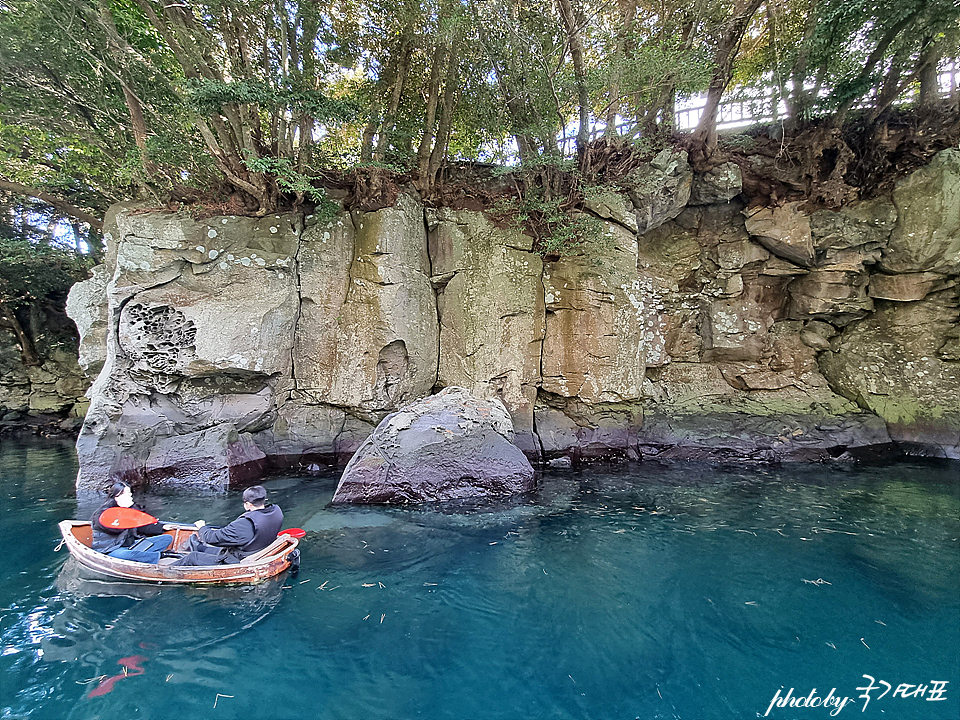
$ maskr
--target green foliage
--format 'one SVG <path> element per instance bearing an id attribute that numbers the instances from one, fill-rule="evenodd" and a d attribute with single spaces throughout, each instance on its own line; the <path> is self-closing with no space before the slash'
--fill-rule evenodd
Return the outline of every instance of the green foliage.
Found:
<path id="1" fill-rule="evenodd" d="M 292 87 L 275 87 L 260 79 L 246 79 L 229 82 L 209 79 L 190 79 L 185 84 L 185 95 L 191 107 L 201 113 L 208 115 L 220 112 L 224 106 L 231 103 L 255 105 L 274 111 L 285 110 L 309 115 L 319 122 L 348 121 L 357 117 L 358 109 L 353 102 L 330 97 L 319 91 Z"/>
<path id="2" fill-rule="evenodd" d="M 0 82 L 4 88 L 0 101 L 0 176 L 38 191 L 50 192 L 81 209 L 100 216 L 114 201 L 162 192 L 174 184 L 183 184 L 201 164 L 194 130 L 187 125 L 186 110 L 173 89 L 179 75 L 164 44 L 143 19 L 132 0 L 115 0 L 102 4 L 88 0 L 5 0 L 0 15 Z M 156 158 L 143 157 L 135 141 L 122 83 L 132 90 L 140 102 L 148 132 L 147 149 L 178 145 L 181 151 Z M 100 8 L 110 5 L 116 25 L 130 45 L 126 53 L 111 54 L 109 36 L 100 20 Z M 209 169 L 197 179 L 202 183 L 210 178 Z"/>
<path id="3" fill-rule="evenodd" d="M 535 238 L 534 250 L 544 257 L 552 256 L 565 257 L 585 254 L 591 246 L 601 241 L 604 233 L 603 224 L 596 218 L 581 212 L 572 212 L 565 209 L 563 199 L 545 200 L 541 191 L 530 191 L 521 198 L 500 199 L 491 210 L 493 214 L 511 225 L 515 230 L 529 233 Z"/>
<path id="4" fill-rule="evenodd" d="M 317 204 L 315 213 L 323 220 L 331 220 L 339 208 L 336 204 L 329 200 L 324 189 L 314 184 L 321 180 L 321 176 L 309 176 L 297 170 L 288 158 L 258 158 L 245 160 L 246 166 L 252 171 L 274 176 L 281 190 L 295 194 L 299 197 L 305 197 Z"/>
<path id="5" fill-rule="evenodd" d="M 93 263 L 91 259 L 66 250 L 23 240 L 0 237 L 0 302 L 12 309 L 45 300 L 61 300 L 74 283 L 87 277 L 87 272 Z"/>
<path id="6" fill-rule="evenodd" d="M 960 6 L 953 0 L 789 0 L 775 5 L 770 13 L 758 16 L 750 34 L 758 40 L 742 53 L 738 66 L 736 81 L 744 85 L 774 82 L 789 101 L 791 111 L 801 120 L 828 114 L 856 104 L 869 106 L 880 101 L 880 89 L 888 82 L 897 88 L 902 78 L 908 82 L 896 94 L 906 89 L 920 63 L 921 53 L 932 51 L 934 59 L 956 59 L 960 53 Z"/>
<path id="7" fill-rule="evenodd" d="M 609 120 L 615 140 L 643 143 L 640 152 L 653 152 L 671 132 L 675 100 L 706 90 L 720 68 L 721 45 L 738 48 L 733 84 L 776 89 L 797 119 L 881 102 L 880 97 L 910 89 L 925 62 L 944 62 L 960 55 L 960 5 L 954 0 L 770 0 L 754 14 L 750 25 L 736 38 L 725 37 L 741 0 L 666 0 L 613 3 L 590 0 L 569 0 L 577 22 L 572 25 L 562 17 L 561 4 L 516 0 L 296 0 L 265 4 L 239 0 L 201 0 L 173 4 L 154 0 L 2 0 L 0 8 L 0 178 L 55 195 L 84 212 L 101 214 L 114 200 L 161 196 L 187 188 L 247 193 L 267 212 L 285 193 L 320 201 L 313 173 L 349 172 L 367 158 L 396 173 L 419 169 L 428 150 L 431 181 L 445 160 L 521 164 L 521 173 L 554 178 L 570 173 L 582 103 L 595 136 Z M 539 209 L 543 227 L 558 223 L 549 207 Z M 548 180 L 542 202 L 556 202 Z M 574 47 L 582 48 L 581 64 L 574 68 Z"/>

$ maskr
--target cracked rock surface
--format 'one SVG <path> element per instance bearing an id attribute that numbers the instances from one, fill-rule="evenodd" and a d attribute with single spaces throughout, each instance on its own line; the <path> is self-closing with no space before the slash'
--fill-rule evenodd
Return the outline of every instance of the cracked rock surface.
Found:
<path id="1" fill-rule="evenodd" d="M 604 238 L 586 254 L 547 261 L 534 251 L 532 238 L 498 226 L 480 211 L 425 207 L 413 191 L 402 191 L 393 206 L 372 212 L 341 212 L 329 222 L 291 212 L 263 218 L 218 217 L 197 221 L 183 213 L 147 212 L 133 205 L 117 205 L 106 216 L 107 257 L 90 279 L 73 287 L 68 308 L 81 333 L 81 365 L 92 378 L 90 405 L 78 443 L 80 488 L 98 488 L 110 479 L 217 487 L 246 480 L 272 467 L 302 467 L 322 461 L 346 462 L 385 417 L 446 387 L 459 386 L 479 400 L 501 402 L 512 424 L 511 444 L 533 460 L 658 457 L 772 461 L 847 458 L 885 449 L 960 459 L 960 297 L 960 150 L 944 150 L 930 165 L 901 180 L 890 196 L 826 211 L 793 204 L 762 210 L 746 208 L 730 167 L 695 179 L 683 156 L 661 155 L 633 177 L 623 195 L 593 198 L 586 208 L 605 224 Z"/>

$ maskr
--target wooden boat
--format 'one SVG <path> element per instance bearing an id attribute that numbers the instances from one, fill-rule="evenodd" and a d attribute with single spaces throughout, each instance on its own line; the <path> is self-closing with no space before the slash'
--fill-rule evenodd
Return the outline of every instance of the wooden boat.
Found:
<path id="1" fill-rule="evenodd" d="M 122 559 L 100 553 L 92 549 L 92 529 L 89 521 L 65 520 L 59 523 L 60 532 L 71 555 L 83 566 L 109 577 L 130 580 L 163 583 L 198 584 L 223 584 L 256 583 L 277 575 L 290 568 L 299 540 L 291 535 L 281 534 L 266 548 L 246 558 L 238 564 L 224 564 L 208 566 L 176 566 L 168 564 L 173 559 L 163 558 L 158 565 Z M 197 532 L 194 525 L 167 524 L 170 529 L 164 533 L 174 538 L 168 552 L 185 552 L 190 536 Z"/>

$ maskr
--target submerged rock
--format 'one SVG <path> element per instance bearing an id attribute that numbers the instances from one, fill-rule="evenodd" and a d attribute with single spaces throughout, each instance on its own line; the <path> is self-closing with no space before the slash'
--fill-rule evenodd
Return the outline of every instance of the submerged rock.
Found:
<path id="1" fill-rule="evenodd" d="M 513 426 L 508 411 L 498 399 L 480 400 L 461 387 L 450 387 L 438 394 L 422 399 L 386 417 L 352 458 L 344 471 L 332 502 L 393 503 L 425 502 L 488 496 L 504 496 L 533 489 L 535 472 L 526 457 L 513 443 Z"/>

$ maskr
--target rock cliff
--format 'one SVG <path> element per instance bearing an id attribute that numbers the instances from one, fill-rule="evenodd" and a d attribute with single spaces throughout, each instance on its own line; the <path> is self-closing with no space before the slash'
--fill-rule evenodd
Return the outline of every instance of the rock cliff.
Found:
<path id="1" fill-rule="evenodd" d="M 78 431 L 88 404 L 85 394 L 90 382 L 77 362 L 77 333 L 73 323 L 63 313 L 50 306 L 37 304 L 24 311 L 24 323 L 29 329 L 40 363 L 32 366 L 25 364 L 17 336 L 13 331 L 0 326 L 0 433 L 29 431 L 38 434 L 46 434 Z"/>
<path id="2" fill-rule="evenodd" d="M 348 458 L 387 414 L 442 387 L 460 386 L 481 397 L 497 397 L 512 415 L 516 443 L 530 458 L 690 458 L 774 461 L 844 458 L 886 450 L 960 459 L 960 150 L 945 150 L 928 166 L 901 180 L 891 196 L 823 211 L 790 201 L 776 207 L 746 208 L 737 165 L 730 163 L 695 176 L 682 153 L 664 153 L 623 182 L 624 191 L 588 201 L 587 208 L 604 222 L 605 234 L 586 254 L 549 261 L 534 252 L 531 237 L 498 226 L 480 211 L 426 207 L 413 192 L 402 192 L 393 206 L 373 212 L 340 212 L 331 222 L 291 213 L 263 218 L 217 217 L 198 221 L 183 213 L 148 212 L 131 205 L 116 205 L 106 219 L 108 262 L 72 291 L 68 310 L 81 331 L 81 364 L 95 379 L 79 443 L 79 487 L 97 486 L 110 476 L 149 482 L 220 486 L 257 475 L 267 467 Z"/>

